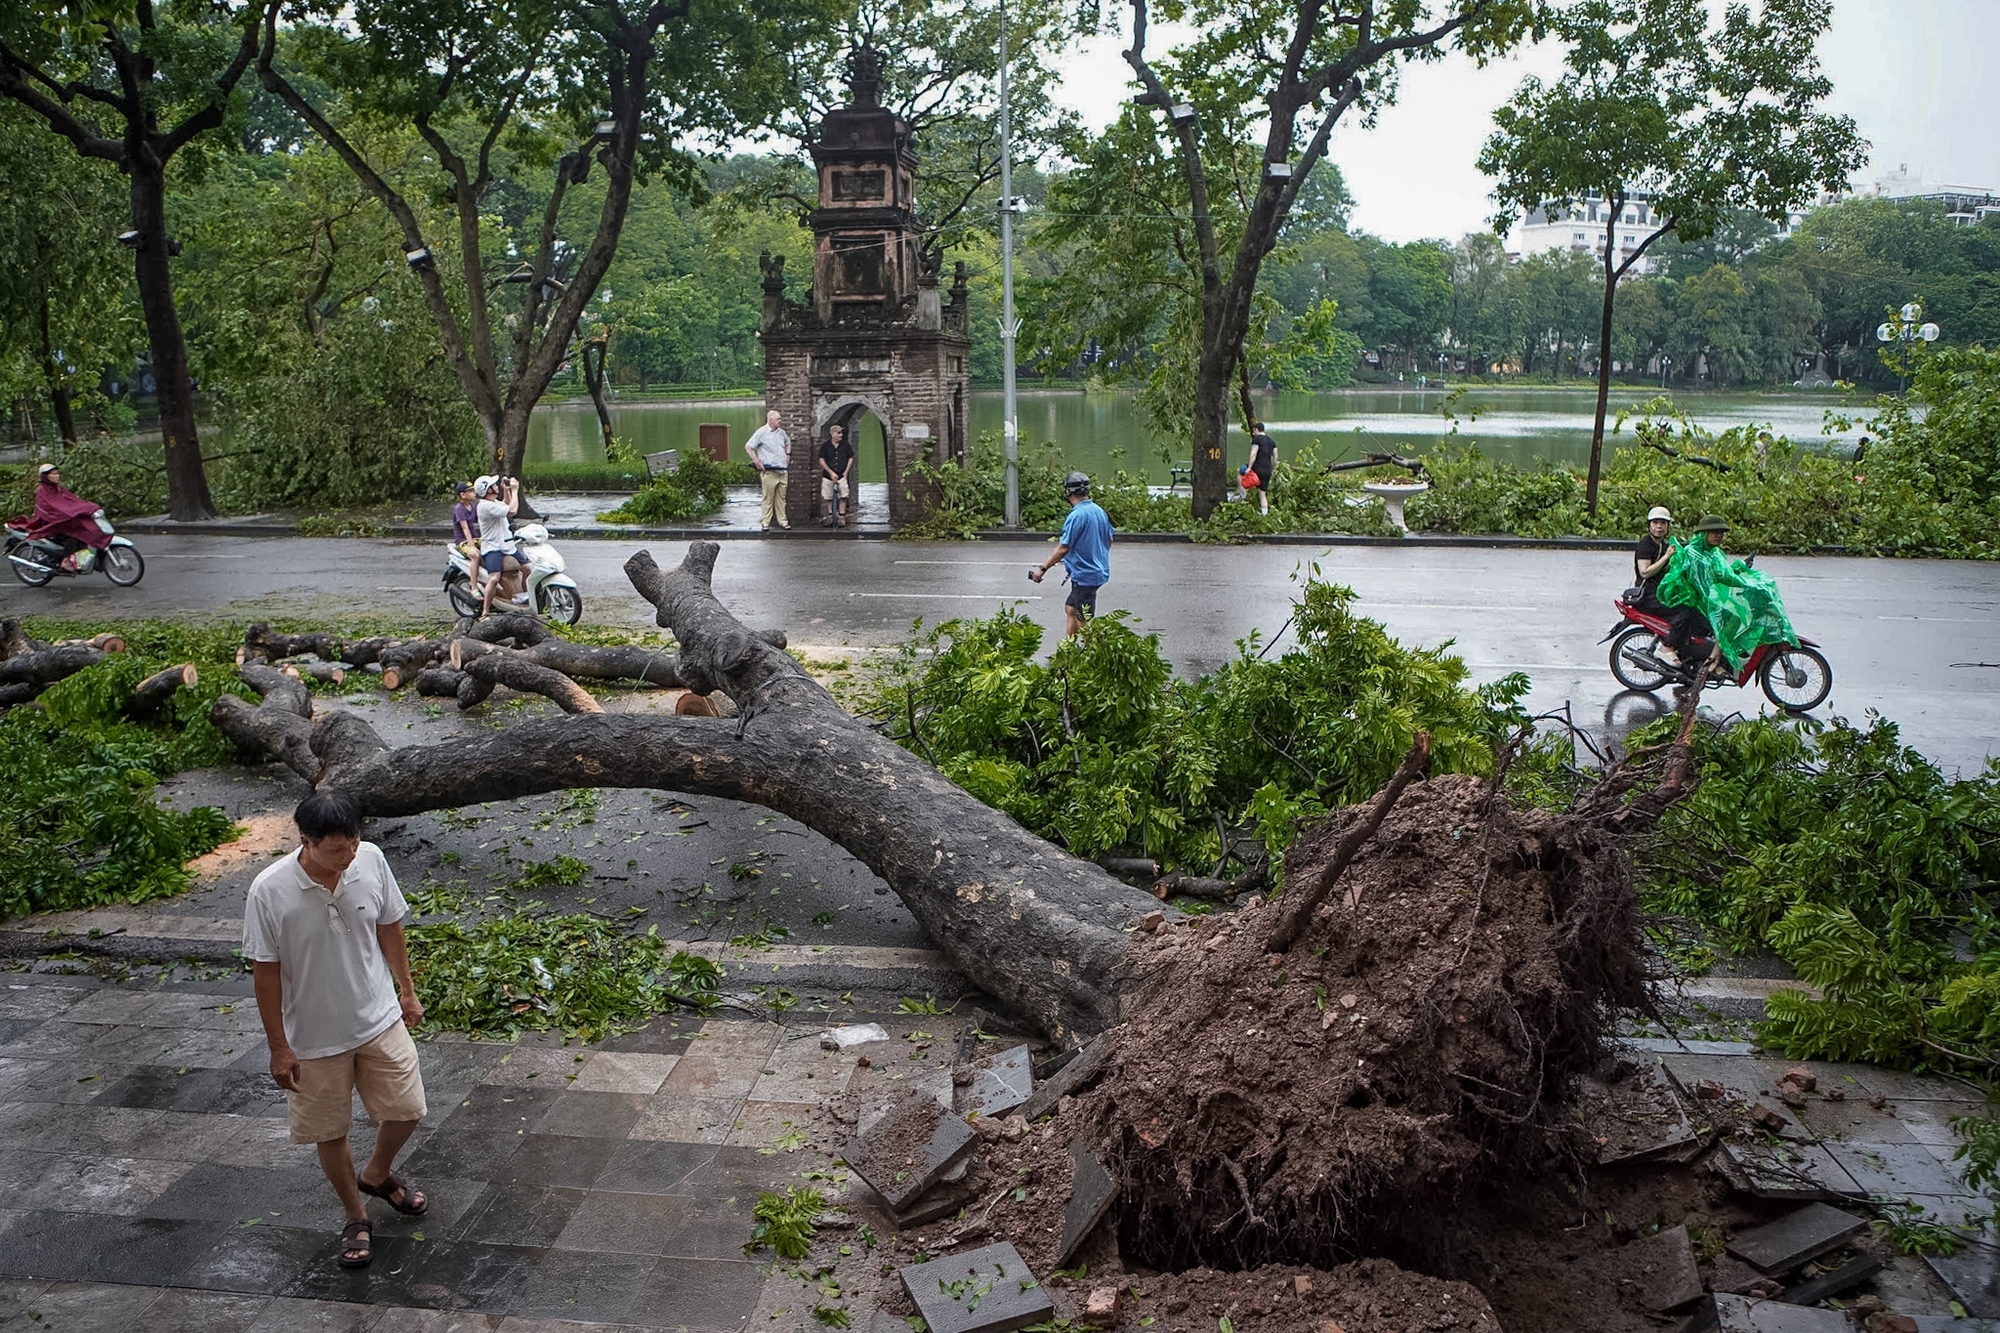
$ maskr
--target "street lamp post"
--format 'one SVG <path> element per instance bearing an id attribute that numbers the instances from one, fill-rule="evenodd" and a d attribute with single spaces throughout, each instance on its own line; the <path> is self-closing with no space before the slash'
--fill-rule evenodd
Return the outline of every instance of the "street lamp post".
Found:
<path id="1" fill-rule="evenodd" d="M 1003 349 L 1003 425 L 1005 460 L 1005 488 L 1004 521 L 1008 529 L 1020 527 L 1018 456 L 1018 423 L 1016 389 L 1016 337 L 1020 326 L 1014 307 L 1012 250 L 1015 201 L 1011 192 L 1011 141 L 1005 0 L 1001 0 L 999 14 L 1000 176 L 1001 194 L 1000 210 L 1003 307 L 1000 329 Z"/>
<path id="2" fill-rule="evenodd" d="M 1923 305 L 1919 302 L 1913 301 L 1902 306 L 1897 319 L 1881 323 L 1876 330 L 1877 340 L 1885 345 L 1893 344 L 1897 345 L 1901 374 L 1900 392 L 1907 392 L 1909 377 L 1909 358 L 1917 343 L 1934 343 L 1942 332 L 1936 323 L 1923 321 Z"/>
<path id="3" fill-rule="evenodd" d="M 1660 359 L 1661 369 L 1661 387 L 1664 392 L 1666 388 L 1669 371 L 1672 363 L 1671 358 L 1663 354 Z"/>

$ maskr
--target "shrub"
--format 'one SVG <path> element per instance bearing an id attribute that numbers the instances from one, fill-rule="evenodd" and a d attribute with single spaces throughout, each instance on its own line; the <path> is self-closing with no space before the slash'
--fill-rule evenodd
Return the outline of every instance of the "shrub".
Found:
<path id="1" fill-rule="evenodd" d="M 1240 644 L 1239 659 L 1195 681 L 1176 681 L 1154 635 L 1140 635 L 1121 611 L 1097 618 L 1041 664 L 1041 628 L 1011 609 L 985 620 L 952 620 L 905 644 L 900 655 L 859 686 L 858 708 L 883 719 L 895 740 L 925 756 L 973 795 L 1082 856 L 1133 847 L 1169 866 L 1212 866 L 1222 852 L 1216 827 L 1255 825 L 1279 852 L 1298 814 L 1367 797 L 1394 771 L 1419 728 L 1433 733 L 1433 772 L 1490 771 L 1493 738 L 1506 729 L 1527 680 L 1517 676 L 1484 691 L 1469 690 L 1464 662 L 1440 649 L 1408 649 L 1352 609 L 1352 591 L 1312 580 L 1296 610 L 1296 646 L 1273 659 L 1255 637 Z"/>
<path id="2" fill-rule="evenodd" d="M 656 524 L 700 518 L 721 510 L 727 485 L 740 484 L 745 473 L 754 474 L 747 464 L 716 462 L 697 450 L 683 452 L 677 470 L 650 479 L 619 508 L 599 515 L 603 521 L 619 523 Z"/>

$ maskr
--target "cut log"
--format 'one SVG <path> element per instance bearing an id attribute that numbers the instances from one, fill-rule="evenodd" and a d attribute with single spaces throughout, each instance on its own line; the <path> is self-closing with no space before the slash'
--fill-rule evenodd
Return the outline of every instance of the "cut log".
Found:
<path id="1" fill-rule="evenodd" d="M 403 640 L 387 636 L 377 636 L 346 645 L 344 652 L 340 654 L 341 659 L 353 667 L 365 667 L 379 664 L 381 655 L 385 650 L 398 646 Z"/>
<path id="2" fill-rule="evenodd" d="M 676 654 L 666 649 L 632 645 L 600 646 L 579 645 L 551 636 L 528 648 L 516 651 L 496 646 L 493 641 L 470 636 L 452 638 L 447 655 L 452 665 L 461 669 L 466 658 L 484 653 L 514 651 L 516 656 L 574 679 L 629 680 L 669 688 L 682 687 Z"/>
<path id="3" fill-rule="evenodd" d="M 121 654 L 127 651 L 127 642 L 124 637 L 115 633 L 104 633 L 88 638 L 79 638 L 58 640 L 49 646 L 88 646 L 108 654 Z"/>
<path id="4" fill-rule="evenodd" d="M 464 677 L 462 673 L 449 667 L 435 666 L 420 671 L 413 682 L 419 696 L 437 698 L 455 698 Z"/>
<path id="5" fill-rule="evenodd" d="M 344 664 L 314 660 L 289 663 L 283 670 L 296 677 L 304 677 L 323 683 L 338 685 L 344 684 L 347 672 Z"/>
<path id="6" fill-rule="evenodd" d="M 452 633 L 452 638 L 467 638 L 491 644 L 511 639 L 516 647 L 529 648 L 556 638 L 554 631 L 534 615 L 524 612 L 510 612 L 486 618 L 466 617 L 457 622 Z"/>
<path id="7" fill-rule="evenodd" d="M 21 685 L 34 687 L 34 693 L 25 697 L 30 698 L 55 682 L 104 660 L 105 653 L 87 644 L 78 643 L 45 648 L 18 656 L 10 656 L 0 663 L 0 685 Z M 11 692 L 7 702 L 23 702 Z"/>
<path id="8" fill-rule="evenodd" d="M 312 724 L 302 715 L 277 706 L 253 706 L 236 696 L 226 694 L 217 698 L 210 711 L 211 723 L 247 757 L 269 762 L 281 762 L 309 783 L 316 782 L 323 766 L 311 748 Z"/>
<path id="9" fill-rule="evenodd" d="M 263 660 L 270 662 L 309 654 L 330 661 L 343 658 L 341 641 L 332 633 L 320 632 L 293 635 L 273 632 L 268 625 L 254 624 L 247 628 L 239 662 Z"/>
<path id="10" fill-rule="evenodd" d="M 1232 901 L 1243 894 L 1265 887 L 1268 882 L 1268 862 L 1264 862 L 1231 879 L 1176 873 L 1160 879 L 1152 885 L 1151 891 L 1156 898 L 1164 900 L 1171 896 L 1182 896 L 1215 901 Z"/>
<path id="11" fill-rule="evenodd" d="M 384 689 L 395 690 L 413 679 L 423 668 L 438 660 L 449 646 L 443 641 L 419 640 L 399 644 L 383 649 L 378 656 L 382 669 L 382 682 Z"/>
<path id="12" fill-rule="evenodd" d="M 126 709 L 139 717 L 157 713 L 170 704 L 180 689 L 195 687 L 198 683 L 198 672 L 193 664 L 185 664 L 169 668 L 147 678 L 136 685 Z"/>
<path id="13" fill-rule="evenodd" d="M 568 676 L 529 660 L 525 654 L 500 648 L 470 658 L 458 663 L 467 679 L 480 681 L 489 686 L 504 685 L 519 691 L 543 695 L 558 704 L 567 714 L 603 713 L 601 705 L 587 691 Z M 461 707 L 465 707 L 465 695 L 460 693 Z"/>
<path id="14" fill-rule="evenodd" d="M 0 619 L 0 661 L 26 655 L 38 649 L 36 643 L 27 636 L 21 621 L 17 618 Z"/>
<path id="15" fill-rule="evenodd" d="M 310 691 L 300 680 L 274 667 L 256 662 L 246 662 L 237 668 L 238 676 L 263 698 L 267 706 L 294 714 L 309 721 L 314 714 Z"/>

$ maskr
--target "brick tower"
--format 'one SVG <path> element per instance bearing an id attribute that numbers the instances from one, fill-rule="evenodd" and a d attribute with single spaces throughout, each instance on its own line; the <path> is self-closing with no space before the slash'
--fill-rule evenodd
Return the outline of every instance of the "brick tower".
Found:
<path id="1" fill-rule="evenodd" d="M 920 461 L 961 460 L 967 442 L 969 305 L 964 264 L 957 264 L 948 303 L 939 294 L 941 255 L 924 248 L 912 190 L 917 164 L 910 127 L 881 103 L 880 54 L 864 45 L 849 57 L 850 104 L 827 113 L 811 150 L 818 174 L 818 205 L 807 221 L 815 237 L 811 296 L 804 304 L 785 298 L 783 257 L 762 256 L 764 301 L 760 336 L 765 350 L 767 406 L 779 410 L 793 439 L 787 515 L 794 524 L 812 524 L 817 511 L 816 450 L 836 423 L 854 440 L 853 420 L 866 410 L 884 427 L 891 524 L 899 527 L 928 514 L 936 493 L 910 470 Z"/>

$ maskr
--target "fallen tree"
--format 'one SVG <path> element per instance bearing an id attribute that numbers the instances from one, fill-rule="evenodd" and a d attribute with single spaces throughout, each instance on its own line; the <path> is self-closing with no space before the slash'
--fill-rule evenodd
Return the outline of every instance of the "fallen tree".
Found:
<path id="1" fill-rule="evenodd" d="M 709 585 L 719 546 L 695 542 L 679 568 L 661 569 L 645 551 L 628 560 L 625 572 L 678 642 L 678 655 L 647 653 L 647 660 L 564 643 L 577 662 L 638 666 L 650 681 L 671 678 L 700 696 L 722 694 L 735 705 L 736 717 L 589 714 L 534 720 L 495 734 L 392 750 L 361 716 L 337 709 L 310 723 L 281 688 L 264 692 L 261 672 L 245 678 L 265 695 L 260 707 L 224 698 L 214 707 L 214 724 L 248 753 L 283 762 L 310 782 L 352 792 L 372 816 L 400 815 L 578 787 L 644 787 L 724 797 L 764 805 L 821 832 L 884 878 L 963 973 L 1061 1042 L 1071 1042 L 1115 1024 L 1127 986 L 1128 927 L 1157 905 L 1152 896 L 1059 849 L 967 794 L 922 761 L 847 713 L 782 648 L 782 633 L 748 628 L 717 601 Z M 410 677 L 439 690 L 456 644 L 456 692 L 481 685 L 482 664 L 496 659 L 555 672 L 553 640 L 525 627 L 507 634 L 507 616 L 442 640 L 385 650 Z M 322 652 L 334 645 L 278 643 L 266 647 Z M 488 639 L 529 644 L 481 651 Z"/>

